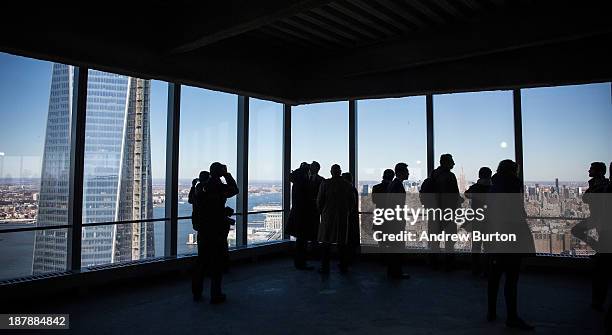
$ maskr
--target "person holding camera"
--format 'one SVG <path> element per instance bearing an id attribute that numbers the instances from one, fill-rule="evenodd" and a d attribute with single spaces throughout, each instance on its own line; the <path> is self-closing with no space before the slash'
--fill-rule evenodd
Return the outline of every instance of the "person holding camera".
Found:
<path id="1" fill-rule="evenodd" d="M 194 301 L 202 300 L 203 278 L 206 273 L 211 279 L 211 293 L 210 304 L 217 304 L 226 301 L 226 296 L 222 292 L 221 286 L 223 273 L 227 266 L 229 257 L 227 239 L 228 233 L 233 220 L 229 218 L 233 213 L 233 209 L 226 207 L 226 200 L 240 193 L 236 182 L 228 171 L 226 166 L 216 161 L 210 165 L 210 176 L 205 183 L 201 180 L 195 189 L 194 204 L 197 222 L 193 228 L 197 228 L 198 254 L 192 282 L 192 290 Z M 225 179 L 225 184 L 221 179 Z"/>

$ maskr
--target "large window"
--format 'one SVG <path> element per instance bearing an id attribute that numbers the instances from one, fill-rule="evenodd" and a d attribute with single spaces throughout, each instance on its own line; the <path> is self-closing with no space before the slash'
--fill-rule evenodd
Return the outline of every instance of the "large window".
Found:
<path id="1" fill-rule="evenodd" d="M 435 167 L 439 166 L 439 159 L 442 154 L 451 153 L 456 164 L 453 170 L 457 178 L 460 192 L 464 192 L 470 185 L 478 180 L 478 170 L 485 165 L 495 171 L 499 162 L 504 159 L 515 159 L 514 144 L 513 99 L 511 91 L 493 91 L 489 92 L 479 92 L 439 95 L 434 96 L 434 129 Z"/>
<path id="2" fill-rule="evenodd" d="M 192 208 L 188 202 L 188 195 L 193 179 L 198 177 L 200 171 L 208 171 L 212 162 L 220 162 L 227 165 L 229 172 L 236 178 L 237 138 L 237 96 L 183 85 L 181 95 L 179 164 L 179 217 L 191 216 Z M 195 246 L 191 242 L 195 237 L 196 232 L 192 228 L 191 220 L 180 220 L 178 228 L 178 254 L 197 252 Z M 228 238 L 231 245 L 235 245 L 235 227 L 232 227 Z M 236 197 L 229 199 L 227 205 L 236 209 Z"/>
<path id="3" fill-rule="evenodd" d="M 292 107 L 292 129 L 291 166 L 292 170 L 298 168 L 301 162 L 309 162 L 316 161 L 320 163 L 321 167 L 320 175 L 326 178 L 330 178 L 330 169 L 333 164 L 339 164 L 343 172 L 348 171 L 348 102 L 336 102 L 332 103 L 309 104 Z"/>
<path id="4" fill-rule="evenodd" d="M 282 239 L 282 220 L 283 216 L 282 209 L 282 168 L 283 108 L 282 104 L 250 98 L 249 125 L 249 158 L 248 208 L 249 212 L 260 212 L 255 214 L 248 214 L 248 243 L 253 244 Z"/>
<path id="5" fill-rule="evenodd" d="M 140 222 L 86 227 L 92 223 L 143 220 L 164 217 L 164 196 L 165 130 L 167 99 L 167 84 L 136 78 L 89 69 L 87 96 L 83 194 L 82 266 L 87 267 L 110 263 L 134 261 L 163 255 L 164 223 Z"/>
<path id="6" fill-rule="evenodd" d="M 408 197 L 408 201 L 418 201 L 417 193 L 421 182 L 427 175 L 426 146 L 426 115 L 425 96 L 390 99 L 363 100 L 358 102 L 358 190 L 360 194 L 360 211 L 365 213 L 361 215 L 361 231 L 362 243 L 373 243 L 371 229 L 372 225 L 371 214 L 365 214 L 375 209 L 370 196 L 372 186 L 380 183 L 384 169 L 394 169 L 396 163 L 403 162 L 408 165 L 410 175 L 406 185 L 407 192 L 413 194 Z"/>
<path id="7" fill-rule="evenodd" d="M 434 112 L 434 129 L 435 167 L 439 167 L 439 159 L 442 154 L 451 153 L 456 164 L 453 171 L 457 178 L 458 186 L 461 193 L 478 180 L 478 172 L 481 167 L 489 167 L 494 173 L 499 162 L 505 159 L 515 159 L 514 145 L 513 98 L 511 91 L 490 91 L 440 95 L 433 96 Z M 455 248 L 461 250 L 470 250 L 470 243 L 456 243 Z M 466 198 L 462 206 L 468 207 L 469 203 Z"/>
<path id="8" fill-rule="evenodd" d="M 542 252 L 573 254 L 588 254 L 592 252 L 588 246 L 571 236 L 570 229 L 579 219 L 590 216 L 588 205 L 582 202 L 582 194 L 588 187 L 588 171 L 591 162 L 604 162 L 608 167 L 612 157 L 612 142 L 609 137 L 612 132 L 612 108 L 610 83 L 527 89 L 521 90 L 523 123 L 525 198 L 527 214 L 535 219 L 529 220 L 535 237 L 537 251 Z M 555 219 L 545 219 L 541 217 L 555 217 Z"/>
<path id="9" fill-rule="evenodd" d="M 0 230 L 66 225 L 67 221 L 69 192 L 68 185 L 70 154 L 69 136 L 70 108 L 69 90 L 71 71 L 68 66 L 46 62 L 0 53 L 0 161 Z M 4 279 L 66 270 L 66 229 L 43 230 L 0 234 L 0 279 Z"/>

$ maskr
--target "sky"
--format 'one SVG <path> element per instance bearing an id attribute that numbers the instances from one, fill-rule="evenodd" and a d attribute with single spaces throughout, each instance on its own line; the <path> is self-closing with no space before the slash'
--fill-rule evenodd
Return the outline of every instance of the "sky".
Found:
<path id="1" fill-rule="evenodd" d="M 582 181 L 588 179 L 587 170 L 591 161 L 612 162 L 612 98 L 610 83 L 522 90 L 524 169 L 525 179 L 535 181 L 559 180 L 564 181 Z M 452 153 L 456 162 L 455 172 L 458 177 L 462 172 L 468 181 L 476 180 L 478 168 L 487 165 L 494 170 L 500 160 L 514 157 L 512 93 L 507 90 L 439 95 L 434 96 L 434 133 L 436 162 L 441 153 Z M 52 63 L 0 53 L 0 151 L 1 177 L 39 177 L 43 150 L 50 89 Z M 418 97 L 358 101 L 358 180 L 378 180 L 385 168 L 392 168 L 398 162 L 406 162 L 409 167 L 411 180 L 422 180 L 426 174 L 426 144 L 425 97 Z M 184 86 L 182 90 L 179 167 L 179 179 L 191 179 L 215 161 L 225 162 L 231 172 L 236 173 L 236 123 L 237 95 Z M 302 161 L 320 161 L 322 176 L 329 176 L 329 167 L 336 162 L 348 171 L 348 102 L 336 102 L 294 106 L 292 116 L 292 167 L 297 168 Z M 282 104 L 252 99 L 250 103 L 249 156 L 249 178 L 253 181 L 280 180 L 282 175 Z M 165 160 L 167 83 L 152 80 L 151 97 L 151 140 L 153 177 L 159 179 L 165 176 Z"/>

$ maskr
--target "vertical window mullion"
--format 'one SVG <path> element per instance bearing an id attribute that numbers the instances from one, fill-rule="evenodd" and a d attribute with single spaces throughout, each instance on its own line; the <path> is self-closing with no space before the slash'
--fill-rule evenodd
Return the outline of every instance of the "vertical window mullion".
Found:
<path id="1" fill-rule="evenodd" d="M 67 247 L 67 262 L 68 270 L 77 272 L 81 270 L 81 252 L 83 196 L 84 168 L 85 140 L 87 98 L 88 72 L 88 68 L 79 68 L 75 67 L 74 70 L 73 96 L 71 121 L 70 130 L 71 134 L 70 139 L 70 168 L 68 214 L 68 223 L 72 227 L 68 230 Z"/>
<path id="2" fill-rule="evenodd" d="M 237 196 L 237 213 L 242 215 L 237 215 L 236 226 L 236 246 L 244 246 L 247 244 L 248 204 L 248 173 L 249 119 L 249 98 L 244 96 L 238 96 L 237 134 L 237 181 L 240 192 Z"/>
<path id="3" fill-rule="evenodd" d="M 433 95 L 426 95 L 426 117 L 427 139 L 427 176 L 430 176 L 433 171 L 435 167 L 435 161 L 434 154 L 435 156 L 434 141 L 434 110 Z"/>
<path id="4" fill-rule="evenodd" d="M 352 173 L 354 186 L 357 187 L 358 153 L 358 131 L 357 133 L 358 125 L 358 109 L 356 100 L 350 100 L 349 103 L 349 168 L 349 172 Z"/>
<path id="5" fill-rule="evenodd" d="M 166 158 L 166 179 L 165 202 L 165 217 L 167 217 L 164 238 L 164 257 L 176 257 L 177 253 L 178 227 L 178 176 L 180 119 L 181 85 L 173 83 L 168 83 L 168 100 Z"/>
<path id="6" fill-rule="evenodd" d="M 290 209 L 291 184 L 289 178 L 291 171 L 291 105 L 285 104 L 284 103 L 283 108 L 282 152 L 282 197 L 283 219 L 283 238 L 288 239 L 290 238 L 286 231 L 286 227 L 288 220 Z"/>
<path id="7" fill-rule="evenodd" d="M 523 146 L 522 123 L 522 117 L 521 94 L 521 90 L 516 88 L 513 92 L 513 100 L 514 122 L 514 132 L 515 154 L 515 160 L 519 167 L 519 177 L 524 190 L 524 179 L 523 152 Z"/>

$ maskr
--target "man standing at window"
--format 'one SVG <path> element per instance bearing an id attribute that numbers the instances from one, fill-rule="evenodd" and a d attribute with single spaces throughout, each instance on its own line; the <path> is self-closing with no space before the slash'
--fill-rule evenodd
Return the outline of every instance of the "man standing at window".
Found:
<path id="1" fill-rule="evenodd" d="M 408 168 L 406 163 L 397 163 L 395 167 L 395 178 L 389 185 L 387 189 L 387 197 L 385 202 L 389 208 L 395 209 L 398 206 L 402 207 L 406 205 L 406 192 L 403 183 L 409 176 Z M 399 242 L 385 242 L 383 246 L 388 254 L 386 258 L 387 262 L 387 274 L 390 279 L 407 279 L 411 277 L 402 271 L 402 254 L 405 248 L 405 242 Z M 407 226 L 405 220 L 394 220 L 385 222 L 382 227 L 385 234 L 395 234 L 403 232 Z"/>
<path id="2" fill-rule="evenodd" d="M 223 164 L 216 162 L 210 165 L 210 177 L 206 183 L 196 190 L 195 201 L 198 211 L 199 228 L 197 237 L 198 243 L 198 252 L 197 265 L 193 273 L 192 290 L 194 301 L 202 300 L 203 276 L 206 272 L 211 278 L 211 304 L 216 304 L 224 302 L 226 297 L 221 288 L 223 272 L 227 266 L 228 256 L 227 236 L 231 221 L 226 203 L 227 199 L 238 194 L 239 190 L 234 179 Z M 221 180 L 221 176 L 225 179 L 225 183 Z"/>
<path id="3" fill-rule="evenodd" d="M 437 196 L 437 206 L 443 212 L 448 209 L 455 211 L 462 203 L 463 199 L 459 194 L 459 190 L 456 177 L 452 171 L 455 163 L 451 154 L 443 154 L 440 158 L 440 166 L 433 171 L 431 175 L 434 185 L 435 192 Z M 457 225 L 453 220 L 447 221 L 440 218 L 436 221 L 431 232 L 437 234 L 443 232 L 450 234 L 457 234 Z M 455 242 L 449 241 L 445 241 L 445 268 L 448 271 L 453 269 L 454 249 Z M 438 241 L 430 244 L 432 251 L 432 260 L 435 267 L 437 262 L 435 252 L 439 251 L 440 245 Z"/>

